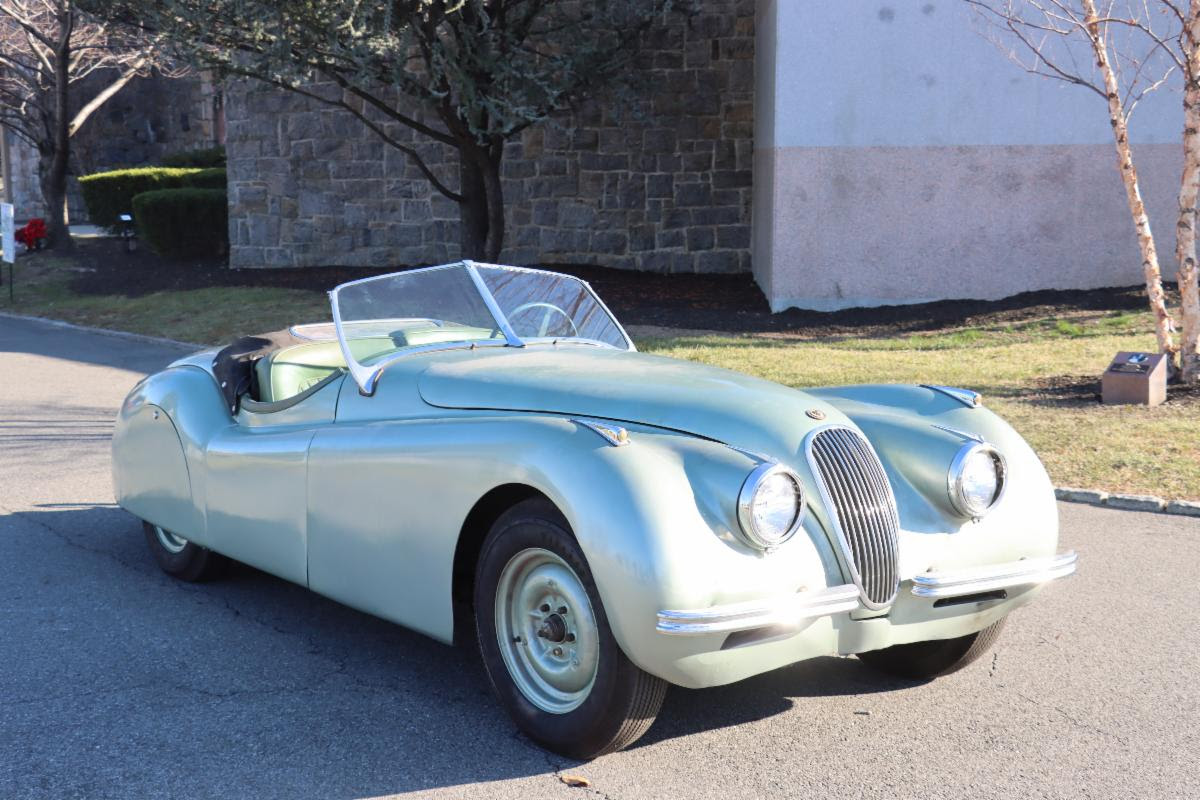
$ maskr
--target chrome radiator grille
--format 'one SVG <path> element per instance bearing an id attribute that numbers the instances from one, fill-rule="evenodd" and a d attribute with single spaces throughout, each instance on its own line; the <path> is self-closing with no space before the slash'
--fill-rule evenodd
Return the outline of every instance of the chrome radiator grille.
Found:
<path id="1" fill-rule="evenodd" d="M 898 515 L 894 495 L 881 464 L 865 439 L 855 431 L 844 427 L 829 427 L 819 431 L 809 438 L 808 453 L 817 480 L 821 487 L 834 525 L 865 601 L 875 607 L 886 606 L 894 600 L 898 587 L 897 541 Z"/>

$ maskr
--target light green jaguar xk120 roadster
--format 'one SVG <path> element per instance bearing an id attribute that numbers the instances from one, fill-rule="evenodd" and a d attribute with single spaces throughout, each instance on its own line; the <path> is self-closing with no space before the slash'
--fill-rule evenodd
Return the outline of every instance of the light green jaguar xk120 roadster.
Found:
<path id="1" fill-rule="evenodd" d="M 1075 553 L 1057 553 L 1057 510 L 1049 478 L 1029 446 L 970 391 L 937 386 L 871 385 L 800 391 L 729 371 L 639 353 L 589 285 L 568 275 L 463 261 L 347 283 L 331 292 L 333 322 L 298 326 L 189 356 L 138 383 L 122 406 L 113 441 L 114 486 L 119 504 L 144 521 L 147 541 L 163 570 L 187 581 L 213 577 L 226 558 L 240 560 L 354 607 L 449 642 L 473 627 L 496 696 L 527 735 L 553 751 L 583 759 L 626 746 L 651 726 L 669 684 L 708 688 L 810 658 L 845 653 L 892 674 L 925 680 L 968 664 L 991 646 L 1010 611 L 1031 600 L 1042 585 L 1075 571 Z"/>

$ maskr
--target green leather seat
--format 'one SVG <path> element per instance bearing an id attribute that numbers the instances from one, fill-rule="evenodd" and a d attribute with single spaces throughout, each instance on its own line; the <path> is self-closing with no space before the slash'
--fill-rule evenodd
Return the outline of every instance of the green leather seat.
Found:
<path id="1" fill-rule="evenodd" d="M 265 403 L 282 401 L 298 394 L 347 366 L 338 341 L 320 341 L 282 348 L 258 360 L 254 366 L 258 387 L 258 400 Z M 357 359 L 362 360 L 395 349 L 395 342 L 389 337 L 374 337 L 367 339 L 357 339 L 350 342 L 351 350 Z"/>
<path id="2" fill-rule="evenodd" d="M 257 399 L 264 403 L 279 402 L 295 396 L 339 370 L 347 367 L 338 341 L 315 341 L 282 348 L 259 359 L 254 366 L 258 388 Z M 401 328 L 388 335 L 350 339 L 349 344 L 352 353 L 359 362 L 367 363 L 373 358 L 403 348 L 443 342 L 466 341 L 494 338 L 500 335 L 485 328 L 451 325 L 431 327 L 426 323 L 407 330 Z"/>

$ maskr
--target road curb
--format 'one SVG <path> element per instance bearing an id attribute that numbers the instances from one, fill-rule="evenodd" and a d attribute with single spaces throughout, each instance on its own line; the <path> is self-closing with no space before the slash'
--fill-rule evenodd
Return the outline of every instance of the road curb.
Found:
<path id="1" fill-rule="evenodd" d="M 1183 516 L 1200 517 L 1200 502 L 1194 501 L 1173 500 L 1169 501 L 1156 496 L 1114 493 L 1069 487 L 1055 487 L 1056 498 L 1061 501 L 1091 505 L 1123 510 L 1127 510 Z"/>
<path id="2" fill-rule="evenodd" d="M 76 324 L 54 319 L 28 315 L 15 314 L 8 312 L 0 312 L 0 318 L 41 323 L 58 328 L 104 335 L 155 344 L 174 346 L 194 350 L 201 350 L 207 347 L 204 345 L 165 338 Z"/>

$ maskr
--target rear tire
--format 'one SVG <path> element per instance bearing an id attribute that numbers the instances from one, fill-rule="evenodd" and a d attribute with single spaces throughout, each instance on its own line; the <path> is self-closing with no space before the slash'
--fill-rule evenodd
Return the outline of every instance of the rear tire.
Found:
<path id="1" fill-rule="evenodd" d="M 649 730 L 666 696 L 666 682 L 641 670 L 628 659 L 615 641 L 587 563 L 562 514 L 550 502 L 537 498 L 519 503 L 499 517 L 485 540 L 476 569 L 474 603 L 477 634 L 483 663 L 495 694 L 521 730 L 539 745 L 567 757 L 584 760 L 625 748 Z"/>
<path id="2" fill-rule="evenodd" d="M 162 570 L 173 577 L 190 582 L 201 582 L 214 579 L 223 574 L 228 564 L 228 558 L 187 540 L 163 528 L 144 521 L 143 524 L 146 540 L 157 562 Z"/>
<path id="3" fill-rule="evenodd" d="M 974 662 L 990 650 L 1000 635 L 1007 618 L 1003 618 L 978 632 L 957 638 L 897 645 L 884 649 L 856 654 L 860 660 L 879 671 L 902 678 L 917 680 L 926 680 L 952 673 Z"/>

